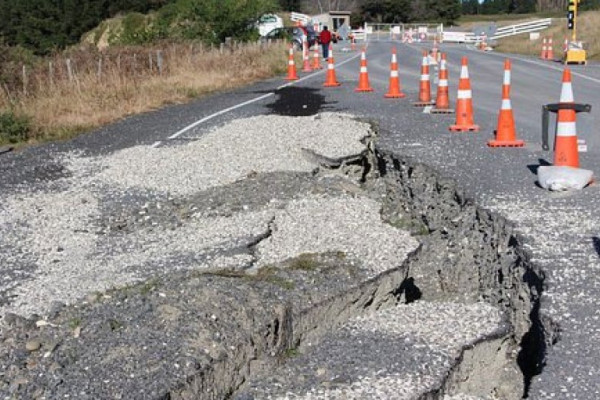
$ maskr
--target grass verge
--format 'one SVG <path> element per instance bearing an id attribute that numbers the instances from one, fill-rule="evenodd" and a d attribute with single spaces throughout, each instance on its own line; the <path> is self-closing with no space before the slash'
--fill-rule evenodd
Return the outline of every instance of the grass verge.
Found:
<path id="1" fill-rule="evenodd" d="M 553 25 L 549 28 L 541 32 L 538 40 L 529 40 L 529 34 L 518 35 L 498 40 L 498 46 L 494 49 L 500 52 L 522 54 L 539 56 L 541 52 L 542 42 L 542 37 L 552 37 L 553 41 L 553 52 L 556 59 L 562 58 L 563 52 L 563 45 L 565 38 L 571 38 L 572 31 L 568 30 L 566 24 L 566 19 L 553 20 Z M 587 56 L 588 60 L 600 60 L 600 11 L 589 11 L 580 13 L 577 20 L 578 25 L 577 30 L 579 40 L 583 41 L 587 49 Z"/>
<path id="2" fill-rule="evenodd" d="M 73 61 L 72 74 L 67 74 L 63 59 L 33 67 L 25 82 L 11 88 L 4 84 L 0 90 L 0 143 L 32 143 L 70 138 L 80 133 L 115 121 L 127 116 L 155 109 L 168 104 L 183 103 L 212 92 L 240 87 L 284 72 L 287 65 L 287 46 L 280 42 L 269 45 L 248 44 L 236 45 L 232 50 L 206 49 L 200 51 L 187 44 L 170 45 L 162 51 L 162 75 L 158 70 L 155 56 L 154 69 L 147 55 L 156 54 L 153 50 L 145 50 L 146 57 L 106 56 L 88 56 L 88 60 Z"/>

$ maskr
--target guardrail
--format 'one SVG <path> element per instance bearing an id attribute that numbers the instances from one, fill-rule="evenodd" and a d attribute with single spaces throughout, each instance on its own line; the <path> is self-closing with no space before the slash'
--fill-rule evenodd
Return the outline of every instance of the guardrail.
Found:
<path id="1" fill-rule="evenodd" d="M 490 37 L 485 38 L 493 40 L 511 36 L 524 33 L 528 33 L 542 30 L 548 28 L 552 22 L 552 18 L 548 18 L 497 28 L 495 34 Z M 470 43 L 478 43 L 483 39 L 483 35 L 478 35 L 471 32 L 460 32 L 447 31 L 442 32 L 443 42 Z"/>
<path id="2" fill-rule="evenodd" d="M 490 39 L 497 39 L 524 33 L 539 31 L 548 28 L 552 22 L 552 18 L 548 18 L 514 25 L 498 28 L 495 33 Z"/>

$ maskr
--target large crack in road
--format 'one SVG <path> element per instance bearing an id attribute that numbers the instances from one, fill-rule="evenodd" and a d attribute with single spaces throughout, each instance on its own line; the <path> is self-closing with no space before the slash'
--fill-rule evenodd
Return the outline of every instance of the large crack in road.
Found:
<path id="1" fill-rule="evenodd" d="M 538 310 L 544 274 L 530 262 L 518 236 L 502 217 L 478 207 L 455 184 L 415 161 L 377 149 L 374 128 L 349 116 L 322 114 L 311 117 L 266 116 L 234 121 L 195 141 L 151 151 L 142 145 L 103 157 L 87 158 L 72 154 L 63 161 L 68 174 L 29 190 L 20 189 L 3 194 L 0 216 L 2 237 L 2 269 L 13 271 L 29 266 L 27 275 L 11 274 L 3 281 L 2 328 L 0 344 L 0 395 L 21 398 L 169 398 L 173 399 L 276 398 L 492 398 L 513 399 L 525 393 L 532 374 L 539 372 L 546 344 L 555 338 L 552 322 L 541 319 Z"/>

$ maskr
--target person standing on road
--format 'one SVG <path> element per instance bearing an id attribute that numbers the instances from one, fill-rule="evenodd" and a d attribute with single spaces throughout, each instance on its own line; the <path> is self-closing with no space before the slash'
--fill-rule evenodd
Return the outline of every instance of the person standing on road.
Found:
<path id="1" fill-rule="evenodd" d="M 327 26 L 324 26 L 322 31 L 319 36 L 319 40 L 321 44 L 324 58 L 327 59 L 329 55 L 329 48 L 332 37 L 331 32 L 329 31 Z"/>

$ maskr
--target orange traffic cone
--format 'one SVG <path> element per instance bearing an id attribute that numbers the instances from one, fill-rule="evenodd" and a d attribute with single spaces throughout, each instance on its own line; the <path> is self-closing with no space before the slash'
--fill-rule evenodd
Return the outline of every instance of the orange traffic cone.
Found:
<path id="1" fill-rule="evenodd" d="M 554 60 L 553 47 L 553 41 L 552 37 L 549 37 L 546 52 L 546 59 L 549 60 Z"/>
<path id="2" fill-rule="evenodd" d="M 456 107 L 456 123 L 448 128 L 449 130 L 454 132 L 479 131 L 479 126 L 475 125 L 473 121 L 473 116 L 472 95 L 468 71 L 468 62 L 467 57 L 462 57 L 462 63 L 458 91 Z"/>
<path id="3" fill-rule="evenodd" d="M 287 80 L 297 80 L 300 78 L 298 78 L 295 64 L 294 55 L 293 45 L 290 45 L 289 51 L 288 64 L 288 73 L 286 79 Z"/>
<path id="4" fill-rule="evenodd" d="M 487 35 L 485 34 L 483 34 L 481 38 L 481 41 L 479 45 L 479 50 L 485 51 L 487 48 Z"/>
<path id="5" fill-rule="evenodd" d="M 431 97 L 430 79 L 429 72 L 429 64 L 427 51 L 424 51 L 422 61 L 420 81 L 419 92 L 419 101 L 412 104 L 417 107 L 423 107 L 428 106 L 432 104 Z"/>
<path id="6" fill-rule="evenodd" d="M 569 109 L 559 109 L 557 119 L 557 126 L 555 146 L 554 166 L 566 166 L 579 168 L 578 141 L 576 131 L 576 114 L 575 110 Z M 563 73 L 561 94 L 559 104 L 566 104 L 574 103 L 574 99 L 571 80 L 571 73 L 569 69 L 565 69 Z"/>
<path id="7" fill-rule="evenodd" d="M 337 81 L 336 76 L 334 63 L 333 48 L 331 44 L 330 43 L 329 50 L 329 54 L 328 63 L 327 67 L 326 80 L 323 86 L 328 87 L 336 87 L 341 85 L 342 84 Z"/>
<path id="8" fill-rule="evenodd" d="M 497 128 L 495 132 L 495 140 L 488 141 L 488 147 L 524 147 L 524 140 L 516 140 L 516 134 L 515 123 L 510 98 L 511 63 L 509 59 L 506 59 L 504 65 L 504 76 L 502 90 L 502 103 L 498 118 Z"/>
<path id="9" fill-rule="evenodd" d="M 388 92 L 383 96 L 386 98 L 401 98 L 405 97 L 405 94 L 401 92 L 400 78 L 399 77 L 398 66 L 396 49 L 395 46 L 392 50 L 392 54 L 390 72 L 389 87 Z"/>
<path id="10" fill-rule="evenodd" d="M 542 43 L 542 49 L 541 53 L 540 58 L 544 60 L 547 58 L 547 49 L 546 45 L 547 41 L 546 37 L 544 37 Z"/>
<path id="11" fill-rule="evenodd" d="M 431 113 L 436 113 L 440 114 L 443 113 L 447 114 L 454 113 L 454 110 L 449 107 L 448 79 L 448 77 L 446 54 L 441 52 L 441 57 L 436 101 L 435 107 L 431 111 Z"/>
<path id="12" fill-rule="evenodd" d="M 319 47 L 318 43 L 315 43 L 314 49 L 313 60 L 313 64 L 312 66 L 313 70 L 322 69 L 324 69 L 323 68 L 320 63 L 320 56 Z"/>
<path id="13" fill-rule="evenodd" d="M 302 71 L 305 72 L 312 72 L 312 69 L 310 65 L 309 56 L 309 50 L 308 43 L 305 39 L 303 42 L 303 67 Z"/>
<path id="14" fill-rule="evenodd" d="M 370 86 L 367 67 L 367 62 L 366 55 L 364 47 L 361 53 L 360 67 L 359 82 L 358 87 L 354 90 L 357 92 L 371 92 L 375 90 Z"/>

